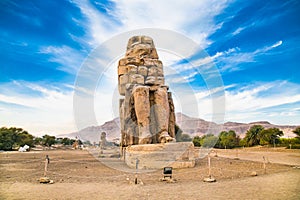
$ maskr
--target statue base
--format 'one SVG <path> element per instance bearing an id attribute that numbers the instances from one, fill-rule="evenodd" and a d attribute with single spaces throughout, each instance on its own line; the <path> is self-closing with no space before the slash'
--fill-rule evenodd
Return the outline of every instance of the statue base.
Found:
<path id="1" fill-rule="evenodd" d="M 195 166 L 194 150 L 194 146 L 192 142 L 179 142 L 177 143 L 167 143 L 153 144 L 135 145 L 129 146 L 124 149 L 124 153 L 123 157 L 127 165 L 132 168 L 145 169 L 163 169 L 164 167 L 183 168 L 190 168 Z"/>

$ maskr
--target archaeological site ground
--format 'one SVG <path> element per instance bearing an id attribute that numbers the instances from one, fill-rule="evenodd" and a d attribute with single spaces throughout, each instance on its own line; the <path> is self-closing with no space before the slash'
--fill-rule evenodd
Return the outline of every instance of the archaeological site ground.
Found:
<path id="1" fill-rule="evenodd" d="M 202 182 L 208 173 L 207 162 L 207 157 L 196 159 L 195 168 L 173 169 L 173 176 L 176 182 L 172 183 L 161 181 L 162 175 L 162 170 L 156 170 L 148 173 L 138 172 L 137 177 L 143 184 L 134 184 L 136 174 L 132 169 L 123 164 L 121 169 L 128 169 L 128 172 L 115 169 L 107 166 L 122 165 L 119 158 L 108 157 L 104 163 L 99 160 L 99 149 L 91 151 L 85 150 L 56 150 L 21 152 L 0 152 L 0 199 L 126 199 L 299 199 L 300 189 L 300 151 L 278 148 L 246 148 L 238 150 L 238 159 L 236 159 L 236 150 L 212 150 L 211 159 L 212 175 L 218 180 L 213 183 Z M 44 175 L 45 155 L 49 155 L 50 160 L 47 176 L 53 180 L 53 184 L 40 184 L 38 179 Z M 108 149 L 101 152 L 104 156 L 113 154 L 119 149 Z M 267 159 L 265 172 L 262 155 Z M 201 153 L 201 149 L 195 148 L 195 155 Z M 251 176 L 253 172 L 257 172 L 257 176 Z"/>

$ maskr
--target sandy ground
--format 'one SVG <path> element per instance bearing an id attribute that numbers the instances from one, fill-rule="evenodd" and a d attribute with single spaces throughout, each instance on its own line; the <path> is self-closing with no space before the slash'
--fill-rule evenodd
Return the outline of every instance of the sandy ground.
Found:
<path id="1" fill-rule="evenodd" d="M 100 162 L 98 156 L 94 156 L 87 151 L 81 150 L 59 150 L 28 152 L 22 153 L 18 152 L 0 153 L 0 199 L 300 199 L 300 169 L 294 166 L 300 166 L 299 158 L 300 150 L 272 149 L 261 149 L 249 148 L 238 151 L 239 160 L 234 159 L 237 154 L 236 150 L 217 150 L 217 157 L 212 153 L 212 174 L 218 181 L 214 183 L 206 183 L 202 181 L 208 175 L 207 158 L 197 160 L 195 168 L 183 169 L 177 169 L 173 171 L 173 177 L 178 180 L 175 184 L 158 181 L 162 176 L 162 170 L 145 173 L 139 172 L 137 177 L 143 184 L 134 185 L 135 173 L 126 172 L 110 168 Z M 45 155 L 51 157 L 47 176 L 54 180 L 54 184 L 39 184 L 38 179 L 43 176 Z M 106 160 L 114 165 L 123 164 L 116 158 Z M 266 165 L 266 173 L 263 168 L 262 155 L 270 161 Z M 254 170 L 259 175 L 255 177 L 249 176 Z"/>
<path id="2" fill-rule="evenodd" d="M 267 161 L 268 161 L 272 163 L 277 163 L 289 165 L 300 165 L 300 151 L 291 149 L 291 150 L 283 148 L 271 148 L 256 147 L 252 148 L 229 149 L 225 150 L 226 149 L 221 149 L 215 150 L 219 156 L 223 157 L 232 158 L 238 157 L 239 158 L 243 160 L 248 160 L 262 162 L 264 156 Z"/>

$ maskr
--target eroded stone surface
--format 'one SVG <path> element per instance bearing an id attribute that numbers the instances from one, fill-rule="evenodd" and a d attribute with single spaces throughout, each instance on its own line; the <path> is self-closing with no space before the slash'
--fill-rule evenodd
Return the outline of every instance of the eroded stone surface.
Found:
<path id="1" fill-rule="evenodd" d="M 121 146 L 124 147 L 137 144 L 148 144 L 163 143 L 175 141 L 175 121 L 174 106 L 172 98 L 172 94 L 168 91 L 168 87 L 164 85 L 165 83 L 162 63 L 159 59 L 153 40 L 147 36 L 135 36 L 129 39 L 126 52 L 125 57 L 119 60 L 118 72 L 119 90 L 120 95 L 125 97 L 120 102 L 121 138 Z"/>

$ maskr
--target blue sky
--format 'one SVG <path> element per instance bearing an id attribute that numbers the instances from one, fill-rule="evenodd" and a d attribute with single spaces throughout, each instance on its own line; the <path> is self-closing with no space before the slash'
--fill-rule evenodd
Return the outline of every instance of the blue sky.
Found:
<path id="1" fill-rule="evenodd" d="M 93 50 L 106 41 L 119 34 L 137 29 L 146 28 L 166 29 L 183 34 L 197 43 L 200 50 L 183 59 L 162 50 L 158 53 L 166 68 L 166 80 L 174 94 L 177 112 L 182 110 L 181 99 L 190 97 L 180 95 L 188 91 L 187 85 L 193 89 L 193 95 L 197 100 L 198 112 L 185 113 L 211 121 L 211 92 L 207 88 L 199 70 L 209 75 L 210 65 L 214 65 L 221 75 L 225 90 L 225 121 L 249 122 L 253 121 L 266 120 L 276 124 L 300 124 L 300 72 L 299 68 L 300 54 L 300 3 L 296 0 L 281 1 L 277 0 L 262 1 L 224 0 L 150 1 L 124 0 L 103 1 L 87 0 L 51 1 L 29 0 L 25 1 L 1 0 L 0 5 L 0 59 L 0 126 L 15 126 L 22 127 L 35 135 L 52 134 L 61 134 L 76 131 L 77 127 L 74 120 L 73 103 L 74 82 L 81 67 Z M 114 61 L 107 72 L 110 81 L 99 81 L 98 90 L 94 91 L 97 123 L 92 125 L 99 125 L 117 116 L 116 107 L 112 102 L 116 95 L 117 80 L 115 72 L 117 67 Z M 196 63 L 192 66 L 183 60 Z"/>

